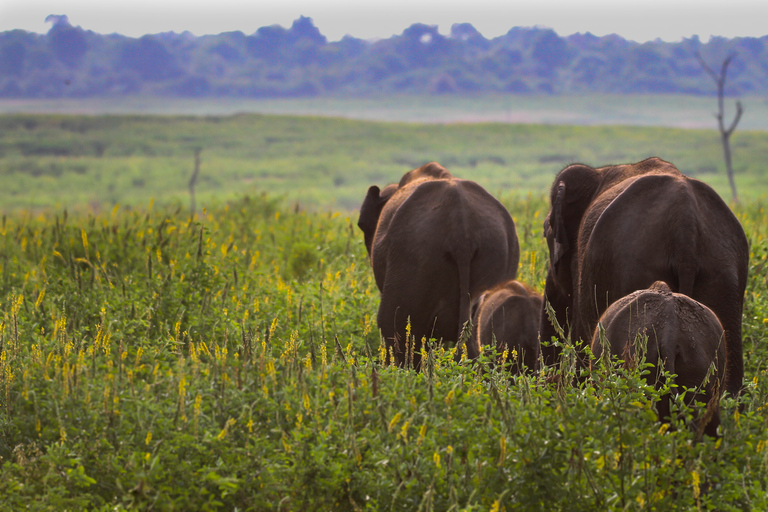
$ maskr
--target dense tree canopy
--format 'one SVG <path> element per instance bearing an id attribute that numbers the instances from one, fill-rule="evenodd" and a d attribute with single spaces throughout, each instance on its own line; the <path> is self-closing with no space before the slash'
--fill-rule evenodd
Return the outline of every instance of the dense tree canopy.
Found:
<path id="1" fill-rule="evenodd" d="M 331 95 L 363 95 L 375 93 L 454 94 L 492 92 L 560 94 L 592 92 L 713 94 L 712 84 L 695 59 L 696 51 L 715 62 L 736 51 L 738 55 L 731 66 L 727 94 L 763 94 L 768 92 L 768 38 L 713 38 L 705 44 L 695 37 L 675 43 L 656 41 L 641 44 L 613 35 L 598 37 L 588 33 L 561 37 L 551 29 L 516 27 L 500 37 L 487 39 L 469 23 L 454 24 L 448 36 L 440 33 L 434 25 L 414 24 L 391 38 L 371 42 L 348 36 L 330 43 L 306 16 L 298 18 L 288 29 L 277 25 L 260 27 L 250 36 L 237 31 L 198 37 L 188 33 L 161 33 L 132 38 L 116 34 L 102 35 L 71 25 L 65 15 L 52 15 L 50 32 L 43 35 L 15 30 L 0 33 L 0 97 L 62 97 L 115 96 L 138 93 L 190 97 L 273 97 Z"/>

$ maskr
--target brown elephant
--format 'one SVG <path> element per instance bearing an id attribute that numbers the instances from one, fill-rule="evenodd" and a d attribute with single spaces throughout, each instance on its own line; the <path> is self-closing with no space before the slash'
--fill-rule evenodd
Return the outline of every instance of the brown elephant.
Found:
<path id="1" fill-rule="evenodd" d="M 474 328 L 470 343 L 476 346 L 478 351 L 480 346 L 495 345 L 498 354 L 509 353 L 506 360 L 511 363 L 510 368 L 514 374 L 526 369 L 531 370 L 535 369 L 539 353 L 539 318 L 542 301 L 541 296 L 518 280 L 511 280 L 500 284 L 484 293 L 474 300 L 471 309 L 471 317 Z"/>
<path id="2" fill-rule="evenodd" d="M 708 404 L 712 398 L 719 400 L 725 375 L 727 347 L 722 325 L 711 309 L 685 295 L 673 293 L 665 282 L 657 281 L 649 289 L 636 291 L 614 302 L 603 314 L 593 335 L 591 348 L 597 358 L 603 356 L 603 342 L 601 338 L 600 325 L 604 330 L 604 336 L 611 355 L 622 359 L 634 357 L 637 352 L 636 345 L 643 336 L 647 336 L 646 361 L 658 367 L 661 361 L 664 370 L 676 375 L 674 382 L 679 393 L 685 388 L 699 390 L 686 397 L 686 402 L 690 404 L 695 400 Z M 716 436 L 720 420 L 718 407 L 712 407 L 710 418 L 701 430 L 711 436 Z M 670 416 L 670 396 L 663 396 L 658 405 L 659 420 L 667 420 Z M 646 378 L 648 382 L 658 388 L 664 384 L 652 370 Z M 715 368 L 713 374 L 709 375 L 711 366 Z"/>
<path id="3" fill-rule="evenodd" d="M 519 247 L 514 222 L 506 209 L 482 187 L 471 181 L 454 178 L 445 168 L 433 162 L 405 174 L 399 184 L 386 186 L 381 192 L 378 186 L 371 186 L 361 207 L 358 225 L 363 232 L 381 299 L 377 318 L 378 326 L 398 365 L 406 363 L 406 325 L 410 319 L 411 336 L 415 338 L 414 363 L 417 367 L 422 337 L 455 341 L 459 340 L 462 327 L 469 318 L 471 300 L 496 284 L 515 277 L 519 260 Z M 467 355 L 473 358 L 479 355 L 475 347 L 468 346 Z"/>
<path id="4" fill-rule="evenodd" d="M 657 158 L 650 158 L 638 163 L 594 168 L 579 164 L 570 165 L 558 174 L 550 191 L 551 209 L 544 222 L 544 233 L 549 247 L 550 263 L 545 286 L 545 300 L 551 304 L 557 320 L 574 342 L 581 340 L 588 343 L 601 315 L 612 302 L 636 290 L 645 289 L 657 280 L 664 280 L 673 291 L 684 294 L 708 306 L 719 318 L 727 335 L 728 361 L 726 388 L 732 394 L 740 393 L 743 375 L 741 320 L 748 265 L 748 242 L 742 227 L 728 207 L 712 188 L 697 180 L 686 177 L 672 164 Z M 557 333 L 543 306 L 541 322 L 541 340 L 550 340 Z M 545 363 L 553 364 L 559 353 L 551 345 L 541 349 Z"/>

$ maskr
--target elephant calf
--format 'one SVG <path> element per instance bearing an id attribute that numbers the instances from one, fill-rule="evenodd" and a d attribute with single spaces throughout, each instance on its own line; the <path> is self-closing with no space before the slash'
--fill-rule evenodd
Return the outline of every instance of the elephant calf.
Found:
<path id="1" fill-rule="evenodd" d="M 495 345 L 499 354 L 508 351 L 507 360 L 511 363 L 510 370 L 516 374 L 524 369 L 534 370 L 539 352 L 539 311 L 542 305 L 542 299 L 540 295 L 517 280 L 511 280 L 498 285 L 479 296 L 472 304 L 472 320 L 474 330 L 469 343 L 474 344 L 479 352 L 479 346 Z"/>
<path id="2" fill-rule="evenodd" d="M 647 335 L 646 361 L 655 365 L 661 361 L 666 372 L 677 375 L 675 382 L 678 391 L 696 388 L 699 392 L 686 397 L 688 404 L 696 400 L 709 404 L 712 399 L 718 400 L 723 387 L 726 365 L 726 341 L 723 328 L 717 317 L 709 308 L 685 295 L 673 293 L 665 282 L 657 281 L 649 289 L 636 291 L 618 300 L 607 309 L 600 319 L 611 354 L 621 357 L 634 357 L 637 349 L 636 344 L 640 336 Z M 716 436 L 720 421 L 718 407 L 710 411 L 711 417 L 702 430 L 709 435 Z M 601 357 L 603 350 L 599 325 L 593 335 L 591 348 L 596 357 Z M 666 396 L 660 400 L 658 407 L 659 420 L 670 418 L 670 398 Z M 655 384 L 658 388 L 660 383 L 652 373 L 647 378 L 649 384 Z M 708 375 L 713 365 L 715 374 Z"/>

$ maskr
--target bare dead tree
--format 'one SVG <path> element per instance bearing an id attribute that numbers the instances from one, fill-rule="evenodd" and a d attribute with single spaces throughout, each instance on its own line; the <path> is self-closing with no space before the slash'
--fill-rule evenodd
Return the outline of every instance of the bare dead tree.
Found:
<path id="1" fill-rule="evenodd" d="M 197 146 L 194 150 L 194 169 L 188 185 L 191 200 L 190 223 L 192 218 L 193 219 L 196 211 L 195 188 L 196 182 L 199 175 L 200 169 L 200 158 L 201 148 Z"/>
<path id="2" fill-rule="evenodd" d="M 740 101 L 736 101 L 736 115 L 728 128 L 726 130 L 724 119 L 724 90 L 728 65 L 736 57 L 736 53 L 731 54 L 723 61 L 719 75 L 714 71 L 704 60 L 697 50 L 696 56 L 704 70 L 713 78 L 717 85 L 718 103 L 718 111 L 715 115 L 718 122 L 718 126 L 723 147 L 727 175 L 732 194 L 732 201 L 738 202 L 737 192 L 733 174 L 731 150 L 730 145 L 730 137 L 735 129 L 743 113 L 743 108 Z"/>

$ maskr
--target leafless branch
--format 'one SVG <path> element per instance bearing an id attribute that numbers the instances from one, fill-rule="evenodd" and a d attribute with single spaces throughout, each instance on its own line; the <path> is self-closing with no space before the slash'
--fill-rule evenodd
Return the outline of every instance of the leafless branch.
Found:
<path id="1" fill-rule="evenodd" d="M 743 108 L 741 102 L 737 100 L 736 105 L 737 110 L 735 117 L 726 132 L 729 137 L 735 129 L 743 113 Z"/>
<path id="2" fill-rule="evenodd" d="M 706 63 L 698 50 L 695 53 L 695 55 L 703 69 L 717 82 L 719 82 L 719 77 L 710 66 Z"/>
<path id="3" fill-rule="evenodd" d="M 732 60 L 736 55 L 735 53 L 731 53 L 723 62 L 721 69 L 721 71 L 720 76 L 723 83 L 725 82 L 726 75 L 728 66 Z"/>
<path id="4" fill-rule="evenodd" d="M 732 53 L 726 57 L 722 63 L 720 73 L 716 73 L 706 62 L 701 55 L 699 51 L 695 51 L 695 55 L 704 70 L 712 77 L 716 84 L 717 90 L 718 111 L 715 115 L 717 121 L 723 147 L 727 175 L 732 193 L 732 198 L 734 202 L 738 202 L 738 198 L 733 174 L 731 150 L 729 140 L 739 121 L 743 113 L 743 107 L 740 101 L 736 101 L 736 114 L 728 129 L 725 128 L 724 117 L 724 92 L 728 66 L 737 54 Z"/>

